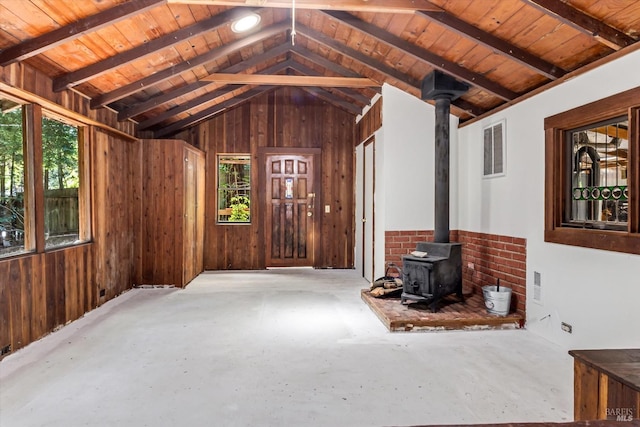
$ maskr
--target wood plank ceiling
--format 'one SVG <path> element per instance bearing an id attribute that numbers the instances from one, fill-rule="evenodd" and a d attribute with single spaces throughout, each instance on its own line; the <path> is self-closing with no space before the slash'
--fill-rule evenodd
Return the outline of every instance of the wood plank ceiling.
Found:
<path id="1" fill-rule="evenodd" d="M 295 10 L 291 0 L 0 0 L 0 66 L 6 67 L 22 61 L 52 77 L 54 91 L 72 88 L 90 98 L 92 108 L 107 106 L 117 111 L 119 119 L 137 121 L 139 131 L 152 132 L 155 137 L 167 137 L 281 84 L 294 85 L 354 115 L 359 114 L 386 82 L 419 98 L 422 79 L 436 68 L 472 85 L 470 91 L 453 103 L 452 112 L 464 121 L 483 114 L 618 51 L 632 48 L 640 36 L 640 2 L 629 0 L 342 0 L 329 1 L 297 0 Z M 230 23 L 250 11 L 261 16 L 259 28 L 240 35 L 231 31 Z"/>

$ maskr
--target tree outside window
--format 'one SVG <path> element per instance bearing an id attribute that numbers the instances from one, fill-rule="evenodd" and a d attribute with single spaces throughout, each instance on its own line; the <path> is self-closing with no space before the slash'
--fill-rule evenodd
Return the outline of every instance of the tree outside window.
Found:
<path id="1" fill-rule="evenodd" d="M 251 187 L 250 183 L 251 167 L 249 155 L 218 155 L 218 223 L 250 223 Z"/>
<path id="2" fill-rule="evenodd" d="M 43 178 L 45 201 L 44 205 L 45 225 L 45 248 L 63 246 L 75 243 L 79 238 L 79 196 L 80 178 L 78 148 L 78 128 L 50 118 L 43 117 L 42 124 L 43 164 Z"/>
<path id="3" fill-rule="evenodd" d="M 25 231 L 24 216 L 24 175 L 25 169 L 24 164 L 22 110 L 20 105 L 5 99 L 0 99 L 0 257 L 15 254 L 24 251 L 25 247 L 24 235 Z"/>

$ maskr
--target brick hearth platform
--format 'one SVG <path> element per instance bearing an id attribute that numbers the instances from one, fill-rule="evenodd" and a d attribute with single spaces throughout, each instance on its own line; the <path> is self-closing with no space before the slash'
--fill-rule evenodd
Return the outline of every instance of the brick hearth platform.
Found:
<path id="1" fill-rule="evenodd" d="M 449 295 L 441 300 L 436 313 L 431 312 L 430 308 L 423 304 L 411 303 L 407 305 L 401 304 L 399 295 L 395 297 L 376 298 L 370 295 L 369 289 L 363 289 L 360 294 L 363 299 L 391 332 L 406 331 L 474 330 L 497 329 L 517 329 L 523 327 L 524 319 L 522 315 L 513 313 L 503 317 L 487 313 L 481 293 L 465 293 L 465 303 L 460 303 L 455 295 Z"/>

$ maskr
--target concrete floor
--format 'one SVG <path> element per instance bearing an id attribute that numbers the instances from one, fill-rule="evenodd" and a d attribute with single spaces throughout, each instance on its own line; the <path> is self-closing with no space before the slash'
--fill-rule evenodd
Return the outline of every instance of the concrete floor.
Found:
<path id="1" fill-rule="evenodd" d="M 360 290 L 368 285 L 352 270 L 279 269 L 259 272 L 214 272 L 202 274 L 185 289 L 134 289 L 50 335 L 0 361 L 0 423 L 1 427 L 42 426 L 365 426 L 572 420 L 572 359 L 556 346 L 524 330 L 389 333 L 360 298 Z"/>

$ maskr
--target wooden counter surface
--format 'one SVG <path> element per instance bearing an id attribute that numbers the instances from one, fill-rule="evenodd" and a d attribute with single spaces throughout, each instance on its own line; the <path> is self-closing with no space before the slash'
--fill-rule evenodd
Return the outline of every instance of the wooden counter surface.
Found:
<path id="1" fill-rule="evenodd" d="M 640 424 L 640 349 L 605 349 L 601 350 L 573 350 L 568 353 L 574 357 L 574 420 L 605 420 L 626 421 Z"/>
<path id="2" fill-rule="evenodd" d="M 608 349 L 606 350 L 575 350 L 569 351 L 569 354 L 583 363 L 597 370 L 638 391 L 640 391 L 640 349 Z"/>

